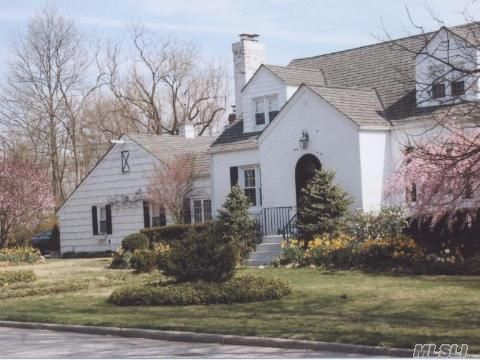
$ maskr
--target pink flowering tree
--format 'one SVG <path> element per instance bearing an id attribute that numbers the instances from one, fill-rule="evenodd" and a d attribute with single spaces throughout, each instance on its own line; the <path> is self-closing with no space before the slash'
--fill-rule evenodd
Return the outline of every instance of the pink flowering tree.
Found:
<path id="1" fill-rule="evenodd" d="M 37 225 L 49 214 L 54 210 L 55 204 L 54 198 L 49 183 L 49 178 L 46 170 L 37 166 L 30 161 L 11 158 L 0 158 L 0 248 L 6 247 L 8 244 L 9 237 L 14 226 L 21 224 L 31 229 Z"/>
<path id="2" fill-rule="evenodd" d="M 185 154 L 169 161 L 165 161 L 155 167 L 154 171 L 149 180 L 147 191 L 147 200 L 155 206 L 158 206 L 166 210 L 176 223 L 183 223 L 185 216 L 185 201 L 193 189 L 194 173 L 194 156 L 190 154 Z"/>
<path id="3" fill-rule="evenodd" d="M 390 179 L 386 190 L 387 196 L 397 197 L 401 196 L 406 203 L 412 217 L 430 217 L 433 224 L 445 216 L 454 216 L 458 210 L 465 210 L 474 216 L 480 204 L 480 128 L 475 126 L 471 127 L 452 122 L 443 124 L 442 129 L 437 135 L 430 134 L 414 140 L 404 146 L 404 156 L 393 175 Z"/>

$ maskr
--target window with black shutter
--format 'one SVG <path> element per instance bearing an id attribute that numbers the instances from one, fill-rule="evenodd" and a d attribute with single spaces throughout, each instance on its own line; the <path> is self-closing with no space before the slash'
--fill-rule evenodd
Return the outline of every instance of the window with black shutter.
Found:
<path id="1" fill-rule="evenodd" d="M 98 235 L 98 225 L 97 210 L 97 206 L 92 206 L 91 210 L 92 214 L 92 225 L 93 235 Z"/>
<path id="2" fill-rule="evenodd" d="M 105 206 L 106 218 L 106 233 L 108 234 L 112 234 L 112 218 L 111 205 L 107 205 Z"/>
<path id="3" fill-rule="evenodd" d="M 231 187 L 232 187 L 238 184 L 238 167 L 230 167 L 230 177 Z"/>
<path id="4" fill-rule="evenodd" d="M 150 228 L 150 218 L 149 203 L 145 201 L 144 200 L 143 204 L 144 226 L 144 228 Z"/>

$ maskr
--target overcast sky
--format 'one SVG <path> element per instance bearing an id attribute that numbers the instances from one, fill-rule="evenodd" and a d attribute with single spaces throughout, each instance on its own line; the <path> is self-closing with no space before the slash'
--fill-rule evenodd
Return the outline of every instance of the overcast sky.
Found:
<path id="1" fill-rule="evenodd" d="M 164 0 L 58 0 L 55 4 L 61 13 L 75 20 L 81 29 L 91 35 L 119 39 L 125 36 L 125 26 L 134 22 L 141 22 L 157 32 L 175 37 L 197 41 L 206 55 L 217 57 L 230 61 L 231 44 L 240 32 L 254 32 L 262 35 L 261 40 L 267 45 L 267 63 L 285 64 L 292 58 L 310 56 L 378 42 L 378 38 L 386 38 L 382 23 L 394 37 L 408 36 L 407 30 L 412 31 L 405 8 L 407 6 L 416 22 L 431 30 L 439 27 L 426 8 L 432 7 L 437 17 L 445 21 L 446 25 L 456 25 L 464 22 L 463 12 L 467 7 L 472 15 L 480 17 L 480 1 L 470 0 L 370 0 Z M 0 69 L 4 69 L 1 62 L 6 55 L 6 44 L 11 33 L 26 26 L 29 16 L 48 2 L 41 0 L 0 0 Z"/>

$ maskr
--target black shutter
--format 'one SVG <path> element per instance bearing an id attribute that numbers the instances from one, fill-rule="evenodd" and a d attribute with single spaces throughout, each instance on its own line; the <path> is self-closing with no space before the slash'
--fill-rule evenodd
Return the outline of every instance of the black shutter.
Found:
<path id="1" fill-rule="evenodd" d="M 238 184 L 238 167 L 230 167 L 230 175 L 231 187 L 232 187 Z"/>
<path id="2" fill-rule="evenodd" d="M 148 202 L 144 201 L 143 204 L 144 225 L 144 228 L 149 228 L 150 226 L 150 217 L 149 206 Z"/>
<path id="3" fill-rule="evenodd" d="M 188 198 L 187 197 L 184 201 L 184 223 L 187 224 L 191 224 L 191 218 L 190 203 L 190 199 Z"/>
<path id="4" fill-rule="evenodd" d="M 92 221 L 93 235 L 98 235 L 98 225 L 97 212 L 97 208 L 96 206 L 92 206 Z"/>
<path id="5" fill-rule="evenodd" d="M 111 209 L 111 205 L 107 205 L 105 206 L 106 214 L 106 233 L 108 234 L 112 234 L 112 218 Z"/>

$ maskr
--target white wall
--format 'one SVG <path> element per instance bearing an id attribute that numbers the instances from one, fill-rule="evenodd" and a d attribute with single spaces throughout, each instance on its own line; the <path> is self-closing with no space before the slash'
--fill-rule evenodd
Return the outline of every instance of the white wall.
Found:
<path id="1" fill-rule="evenodd" d="M 212 166 L 211 174 L 213 194 L 212 202 L 214 211 L 220 209 L 225 201 L 226 197 L 230 192 L 231 188 L 230 171 L 230 167 L 237 166 L 243 166 L 259 164 L 259 155 L 257 149 L 246 150 L 212 154 Z"/>
<path id="2" fill-rule="evenodd" d="M 158 160 L 127 136 L 123 136 L 124 144 L 116 144 L 70 197 L 58 213 L 60 233 L 61 252 L 74 251 L 93 251 L 116 250 L 125 236 L 138 231 L 144 227 L 143 208 L 143 198 L 149 179 Z M 111 202 L 112 212 L 112 235 L 93 235 L 91 207 L 109 204 Z M 200 178 L 195 181 L 193 198 L 209 198 L 211 191 L 209 178 Z M 122 175 L 121 166 L 121 151 L 129 150 L 129 158 L 130 172 Z M 111 200 L 122 195 L 128 195 L 137 201 L 125 202 L 116 202 Z M 167 221 L 171 220 L 167 215 Z"/>
<path id="3" fill-rule="evenodd" d="M 260 161 L 262 174 L 263 196 L 263 207 L 296 206 L 295 167 L 297 162 L 303 154 L 311 153 L 319 159 L 324 169 L 337 169 L 336 181 L 355 198 L 353 208 L 362 207 L 362 197 L 360 157 L 358 126 L 307 88 L 303 88 L 296 93 L 287 106 L 260 138 Z M 304 128 L 309 133 L 309 145 L 307 150 L 299 149 L 299 139 Z"/>
<path id="4" fill-rule="evenodd" d="M 362 184 L 362 208 L 367 211 L 372 210 L 379 210 L 383 203 L 384 184 L 387 179 L 387 164 L 390 160 L 390 131 L 360 131 L 359 137 Z"/>
<path id="5" fill-rule="evenodd" d="M 281 108 L 286 101 L 287 88 L 284 82 L 281 80 L 269 70 L 262 66 L 242 93 L 244 128 L 244 132 L 253 132 L 262 130 L 265 126 L 256 126 L 255 121 L 255 112 L 253 98 L 275 95 L 277 96 L 279 108 Z"/>

